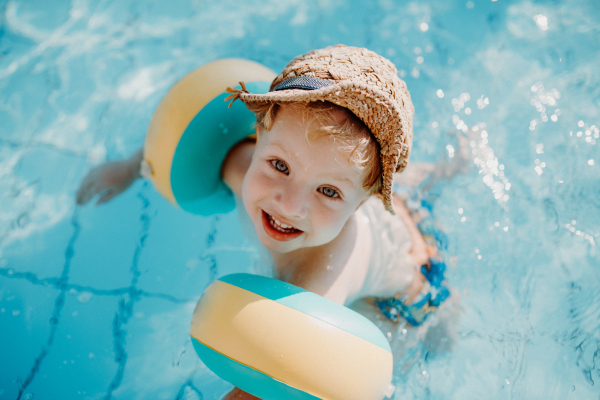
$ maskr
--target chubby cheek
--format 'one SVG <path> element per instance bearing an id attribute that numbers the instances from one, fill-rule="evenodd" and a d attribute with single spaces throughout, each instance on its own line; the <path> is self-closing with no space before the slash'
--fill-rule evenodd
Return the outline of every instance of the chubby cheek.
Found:
<path id="1" fill-rule="evenodd" d="M 327 207 L 320 206 L 312 207 L 311 221 L 313 237 L 310 240 L 315 242 L 310 245 L 319 245 L 327 243 L 335 238 L 341 231 L 349 216 L 339 210 L 337 210 Z"/>
<path id="2" fill-rule="evenodd" d="M 252 163 L 244 178 L 242 186 L 242 199 L 246 210 L 253 220 L 257 217 L 259 207 L 258 204 L 260 200 L 264 198 L 269 186 L 264 177 L 261 177 L 257 170 L 256 166 Z"/>

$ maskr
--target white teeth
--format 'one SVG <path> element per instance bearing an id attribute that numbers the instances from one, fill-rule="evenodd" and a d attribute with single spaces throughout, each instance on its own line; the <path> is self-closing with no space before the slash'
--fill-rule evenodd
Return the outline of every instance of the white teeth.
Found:
<path id="1" fill-rule="evenodd" d="M 284 233 L 288 233 L 293 232 L 298 230 L 293 227 L 282 223 L 278 220 L 272 216 L 267 214 L 271 226 L 277 230 Z"/>

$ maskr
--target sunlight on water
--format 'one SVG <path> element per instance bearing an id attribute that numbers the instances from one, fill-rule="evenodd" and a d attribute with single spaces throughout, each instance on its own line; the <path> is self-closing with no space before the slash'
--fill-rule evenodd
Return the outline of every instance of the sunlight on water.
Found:
<path id="1" fill-rule="evenodd" d="M 435 162 L 468 159 L 457 175 L 428 188 L 423 196 L 433 203 L 433 211 L 448 236 L 452 301 L 421 329 L 380 321 L 380 326 L 400 355 L 395 371 L 396 399 L 421 398 L 483 399 L 528 398 L 595 399 L 600 397 L 600 159 L 598 152 L 600 128 L 600 9 L 594 0 L 540 1 L 515 0 L 380 2 L 306 1 L 216 1 L 184 0 L 152 2 L 82 0 L 43 2 L 0 1 L 0 327 L 0 399 L 55 398 L 216 399 L 230 388 L 199 361 L 188 338 L 190 315 L 200 294 L 216 277 L 232 272 L 261 271 L 261 252 L 243 236 L 235 213 L 207 218 L 186 215 L 163 200 L 148 183 L 138 182 L 127 193 L 105 206 L 75 209 L 74 196 L 80 181 L 91 166 L 128 156 L 140 146 L 155 107 L 172 84 L 198 65 L 224 56 L 254 59 L 278 71 L 292 58 L 311 49 L 339 43 L 368 47 L 393 61 L 409 88 L 416 108 L 412 162 Z"/>

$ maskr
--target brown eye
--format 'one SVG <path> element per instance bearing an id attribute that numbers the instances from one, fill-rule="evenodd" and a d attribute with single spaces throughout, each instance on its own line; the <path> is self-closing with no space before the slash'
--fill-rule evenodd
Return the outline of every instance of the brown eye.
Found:
<path id="1" fill-rule="evenodd" d="M 288 166 L 282 161 L 280 160 L 272 160 L 271 162 L 273 166 L 276 170 L 285 174 L 288 174 L 289 172 Z"/>
<path id="2" fill-rule="evenodd" d="M 339 196 L 338 192 L 334 189 L 330 187 L 323 187 L 318 190 L 324 195 L 327 197 L 331 198 L 335 198 L 339 197 Z"/>

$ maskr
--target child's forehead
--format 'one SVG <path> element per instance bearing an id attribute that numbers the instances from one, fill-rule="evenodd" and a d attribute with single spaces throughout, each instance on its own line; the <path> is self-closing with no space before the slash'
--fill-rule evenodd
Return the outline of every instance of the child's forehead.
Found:
<path id="1" fill-rule="evenodd" d="M 332 103 L 299 103 L 283 104 L 277 112 L 272 126 L 269 131 L 262 131 L 259 140 L 264 145 L 273 145 L 294 154 L 300 148 L 307 148 L 309 157 L 323 168 L 328 168 L 328 160 L 335 160 L 336 166 L 346 167 L 351 175 L 363 176 L 362 169 L 352 157 L 356 158 L 360 142 L 371 135 L 363 125 L 364 132 L 360 131 L 362 123 L 356 123 L 357 119 L 352 113 L 345 109 Z"/>
<path id="2" fill-rule="evenodd" d="M 301 154 L 305 155 L 323 156 L 329 158 L 343 159 L 347 160 L 348 151 L 340 145 L 336 138 L 326 134 L 322 135 L 311 135 L 301 131 L 295 130 L 272 130 L 267 136 L 266 144 L 277 148 L 284 152 L 298 156 Z M 349 164 L 347 161 L 343 164 Z"/>
<path id="3" fill-rule="evenodd" d="M 263 144 L 267 152 L 287 163 L 295 172 L 301 172 L 301 175 L 319 180 L 328 180 L 332 179 L 338 182 L 358 189 L 362 188 L 362 172 L 353 165 L 350 161 L 348 152 L 340 147 L 334 137 L 327 135 L 323 135 L 312 140 L 307 140 L 304 132 L 297 130 L 282 130 L 274 128 L 267 135 Z"/>
<path id="4" fill-rule="evenodd" d="M 301 144 L 311 148 L 313 152 L 319 151 L 323 151 L 327 154 L 335 155 L 345 153 L 339 140 L 322 128 L 327 127 L 334 123 L 340 124 L 344 122 L 344 115 L 342 111 L 332 111 L 331 115 L 323 119 L 319 112 L 312 112 L 305 113 L 302 108 L 288 106 L 280 110 L 270 131 L 262 133 L 268 138 L 269 144 L 282 148 L 281 150 L 292 151 Z"/>

